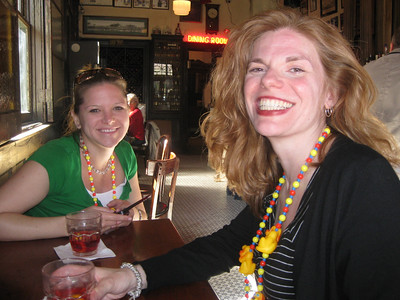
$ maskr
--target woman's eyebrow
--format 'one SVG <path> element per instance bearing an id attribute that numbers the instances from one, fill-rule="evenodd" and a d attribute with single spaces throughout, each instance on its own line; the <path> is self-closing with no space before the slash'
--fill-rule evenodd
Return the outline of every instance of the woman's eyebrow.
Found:
<path id="1" fill-rule="evenodd" d="M 304 56 L 290 56 L 286 58 L 286 62 L 291 62 L 295 61 L 304 60 L 309 61 L 309 59 Z"/>

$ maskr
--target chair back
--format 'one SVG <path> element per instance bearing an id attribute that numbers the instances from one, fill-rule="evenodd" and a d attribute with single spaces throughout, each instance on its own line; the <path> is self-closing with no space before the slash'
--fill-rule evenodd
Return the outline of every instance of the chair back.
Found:
<path id="1" fill-rule="evenodd" d="M 170 137 L 167 135 L 161 135 L 157 143 L 156 159 L 159 160 L 165 159 L 169 158 L 170 154 Z"/>
<path id="2" fill-rule="evenodd" d="M 147 161 L 154 166 L 153 172 L 152 191 L 152 196 L 148 212 L 149 219 L 153 219 L 158 218 L 166 214 L 169 219 L 172 219 L 172 209 L 174 200 L 176 183 L 179 166 L 179 159 L 175 153 L 171 152 L 170 157 L 166 159 L 151 161 Z M 149 166 L 147 169 L 149 170 Z"/>
<path id="3" fill-rule="evenodd" d="M 155 158 L 154 159 L 150 158 L 147 160 L 146 167 L 146 175 L 151 176 L 153 176 L 154 168 L 155 170 L 155 165 L 157 161 L 166 159 L 170 158 L 171 153 L 170 148 L 170 137 L 167 135 L 161 135 L 157 142 Z"/>

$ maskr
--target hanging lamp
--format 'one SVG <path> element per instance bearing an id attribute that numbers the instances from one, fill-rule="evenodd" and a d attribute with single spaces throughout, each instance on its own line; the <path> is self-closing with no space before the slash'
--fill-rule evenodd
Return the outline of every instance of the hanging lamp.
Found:
<path id="1" fill-rule="evenodd" d="M 185 0 L 174 0 L 173 3 L 173 10 L 175 15 L 184 16 L 188 15 L 190 11 L 191 7 L 191 1 Z"/>

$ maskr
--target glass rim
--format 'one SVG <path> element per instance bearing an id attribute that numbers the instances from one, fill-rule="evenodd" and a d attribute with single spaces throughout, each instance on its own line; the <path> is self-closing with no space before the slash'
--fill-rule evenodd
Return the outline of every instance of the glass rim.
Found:
<path id="1" fill-rule="evenodd" d="M 101 213 L 96 211 L 90 211 L 83 210 L 79 211 L 76 211 L 68 213 L 65 215 L 66 219 L 71 219 L 69 220 L 76 219 L 95 219 L 100 217 L 101 219 Z"/>
<path id="2" fill-rule="evenodd" d="M 94 270 L 95 266 L 93 262 L 87 259 L 75 257 L 67 257 L 69 258 L 65 258 L 51 261 L 47 263 L 42 267 L 41 272 L 43 276 L 57 278 L 64 278 L 81 276 L 91 272 Z M 89 269 L 81 273 L 73 275 L 70 274 L 66 275 L 53 275 L 54 271 L 64 266 L 73 265 L 75 261 L 76 265 L 86 265 Z M 46 268 L 48 268 L 52 265 L 56 264 L 55 265 L 59 264 L 59 267 L 54 269 L 50 274 L 46 274 Z M 66 263 L 69 262 L 71 263 Z"/>

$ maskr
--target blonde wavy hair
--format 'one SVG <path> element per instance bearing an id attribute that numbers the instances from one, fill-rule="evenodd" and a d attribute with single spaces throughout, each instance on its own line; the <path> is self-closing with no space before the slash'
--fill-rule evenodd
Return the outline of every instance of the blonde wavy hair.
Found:
<path id="1" fill-rule="evenodd" d="M 346 136 L 358 143 L 366 145 L 380 153 L 394 165 L 400 164 L 399 149 L 395 139 L 381 122 L 371 113 L 370 108 L 375 99 L 376 90 L 371 79 L 354 55 L 349 44 L 335 28 L 320 19 L 301 15 L 297 11 L 287 10 L 271 10 L 250 19 L 233 31 L 225 48 L 222 57 L 213 71 L 211 79 L 215 107 L 201 124 L 201 131 L 205 139 L 209 152 L 209 163 L 211 167 L 225 172 L 229 186 L 249 204 L 255 214 L 261 215 L 263 198 L 272 192 L 282 172 L 280 165 L 268 139 L 259 134 L 253 126 L 248 116 L 245 105 L 243 87 L 248 64 L 250 60 L 254 43 L 265 32 L 288 28 L 305 36 L 315 45 L 327 77 L 325 85 L 334 89 L 338 98 L 333 115 L 325 121 L 333 130 Z M 327 150 L 322 148 L 318 160 L 322 162 Z"/>

